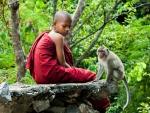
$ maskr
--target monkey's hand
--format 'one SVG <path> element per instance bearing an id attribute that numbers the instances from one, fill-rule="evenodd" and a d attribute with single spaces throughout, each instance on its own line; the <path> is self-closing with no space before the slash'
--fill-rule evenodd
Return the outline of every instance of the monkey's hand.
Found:
<path id="1" fill-rule="evenodd" d="M 108 76 L 106 80 L 107 83 L 111 83 L 113 80 L 113 75 L 112 74 L 108 74 Z"/>
<path id="2" fill-rule="evenodd" d="M 97 79 L 95 79 L 91 82 L 98 82 L 100 80 L 96 78 Z"/>
<path id="3" fill-rule="evenodd" d="M 104 71 L 104 67 L 101 63 L 97 63 L 98 65 L 98 71 L 96 76 L 96 80 L 99 80 L 102 76 Z"/>

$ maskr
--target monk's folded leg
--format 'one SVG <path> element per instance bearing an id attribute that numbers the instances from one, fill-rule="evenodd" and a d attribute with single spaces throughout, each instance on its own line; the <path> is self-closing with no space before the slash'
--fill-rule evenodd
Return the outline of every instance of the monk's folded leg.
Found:
<path id="1" fill-rule="evenodd" d="M 78 82 L 82 83 L 91 81 L 95 80 L 96 76 L 96 73 L 93 72 L 89 70 L 81 68 L 71 67 L 73 68 L 66 68 L 66 72 L 69 76 L 72 82 L 74 82 L 78 83 Z"/>
<path id="2" fill-rule="evenodd" d="M 92 81 L 96 78 L 96 73 L 90 71 L 90 70 L 79 68 L 71 67 L 73 68 L 66 68 L 62 66 L 57 66 L 53 68 L 50 72 L 48 76 L 49 76 L 48 79 L 49 79 L 49 83 L 83 83 L 87 82 Z"/>

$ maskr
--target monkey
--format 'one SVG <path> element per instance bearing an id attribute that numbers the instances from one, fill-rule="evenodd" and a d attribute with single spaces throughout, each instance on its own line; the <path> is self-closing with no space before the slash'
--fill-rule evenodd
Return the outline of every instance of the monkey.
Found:
<path id="1" fill-rule="evenodd" d="M 123 107 L 123 111 L 126 108 L 129 103 L 130 97 L 130 95 L 127 81 L 125 77 L 124 65 L 123 64 L 120 58 L 113 52 L 109 50 L 109 49 L 102 45 L 103 46 L 101 46 L 97 49 L 97 53 L 99 65 L 97 76 L 97 80 L 101 78 L 102 75 L 104 70 L 106 71 L 106 82 L 111 83 L 112 81 L 116 81 L 114 82 L 118 83 L 118 81 L 123 80 L 123 81 L 126 91 L 127 98 L 126 103 Z"/>

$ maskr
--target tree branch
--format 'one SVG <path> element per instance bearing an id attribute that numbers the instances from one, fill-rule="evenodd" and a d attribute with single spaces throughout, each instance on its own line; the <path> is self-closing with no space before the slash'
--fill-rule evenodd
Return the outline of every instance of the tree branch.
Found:
<path id="1" fill-rule="evenodd" d="M 92 16 L 93 15 L 95 14 L 99 7 L 101 3 L 102 2 L 99 2 L 95 9 L 91 12 L 85 20 L 86 21 L 82 22 L 82 24 L 78 27 L 76 31 L 75 30 L 72 36 L 73 38 L 76 34 L 82 27 Z"/>
<path id="2" fill-rule="evenodd" d="M 72 22 L 70 30 L 70 32 L 67 36 L 68 40 L 69 38 L 68 43 L 70 44 L 71 43 L 72 31 L 76 25 L 79 20 L 80 17 L 83 12 L 83 11 L 85 7 L 85 0 L 79 0 L 78 3 L 77 7 L 74 13 L 72 18 Z"/>
<path id="3" fill-rule="evenodd" d="M 74 48 L 77 44 L 86 39 L 95 34 L 99 29 L 96 29 L 96 30 L 90 33 L 86 36 L 78 40 L 74 43 L 70 43 L 72 44 L 71 47 L 72 48 Z"/>
<path id="4" fill-rule="evenodd" d="M 150 2 L 146 3 L 144 3 L 137 6 L 134 6 L 135 9 L 136 7 L 136 9 L 143 6 L 150 6 Z"/>
<path id="5" fill-rule="evenodd" d="M 97 32 L 94 39 L 93 39 L 91 43 L 87 49 L 83 54 L 83 56 L 82 54 L 76 62 L 75 65 L 78 65 L 83 59 L 89 55 L 89 51 L 93 48 L 98 39 L 102 33 L 102 32 L 105 27 L 107 23 L 104 23 L 104 25 L 103 23 Z"/>
<path id="6" fill-rule="evenodd" d="M 71 32 L 76 25 L 79 20 L 80 17 L 83 12 L 83 11 L 85 7 L 85 0 L 79 0 L 78 3 L 77 7 L 73 15 L 72 21 L 71 30 Z"/>
<path id="7" fill-rule="evenodd" d="M 128 14 L 134 10 L 132 8 L 130 11 L 126 12 L 124 12 L 115 16 L 108 20 L 108 22 L 113 20 L 120 16 L 120 15 L 127 14 Z M 145 6 L 150 6 L 150 3 L 143 3 L 145 4 L 141 4 L 137 6 L 134 6 L 135 9 Z"/>

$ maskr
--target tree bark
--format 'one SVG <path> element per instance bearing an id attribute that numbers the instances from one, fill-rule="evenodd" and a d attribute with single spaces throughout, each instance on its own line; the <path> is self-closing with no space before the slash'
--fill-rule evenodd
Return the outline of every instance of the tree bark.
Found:
<path id="1" fill-rule="evenodd" d="M 9 0 L 9 5 L 11 13 L 11 37 L 12 43 L 14 50 L 16 59 L 16 63 L 18 68 L 17 73 L 17 81 L 20 81 L 23 76 L 24 76 L 26 71 L 25 66 L 25 56 L 21 45 L 19 31 L 19 20 L 18 16 L 19 2 L 18 0 Z"/>

